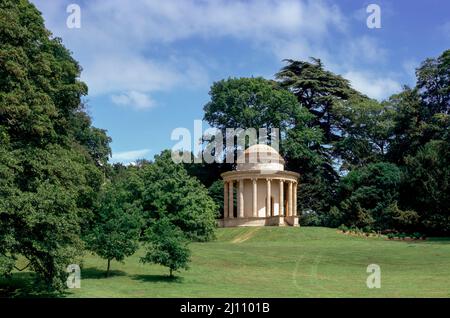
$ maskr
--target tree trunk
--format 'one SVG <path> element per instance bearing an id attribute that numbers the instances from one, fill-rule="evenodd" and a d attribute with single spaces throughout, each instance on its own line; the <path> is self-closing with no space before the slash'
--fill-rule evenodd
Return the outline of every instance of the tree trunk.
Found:
<path id="1" fill-rule="evenodd" d="M 109 276 L 110 266 L 110 261 L 112 260 L 108 259 L 107 267 L 106 276 L 107 278 Z"/>
<path id="2" fill-rule="evenodd" d="M 173 271 L 171 267 L 170 269 L 170 276 L 172 279 L 173 275 Z"/>

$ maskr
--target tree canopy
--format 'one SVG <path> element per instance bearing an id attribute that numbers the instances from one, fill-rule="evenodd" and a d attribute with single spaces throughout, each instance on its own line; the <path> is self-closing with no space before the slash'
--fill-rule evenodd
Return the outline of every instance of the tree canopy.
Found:
<path id="1" fill-rule="evenodd" d="M 173 272 L 182 269 L 188 269 L 188 264 L 190 260 L 190 252 L 187 246 L 188 242 L 182 231 L 166 218 L 162 218 L 153 223 L 146 232 L 144 239 L 146 246 L 146 254 L 140 259 L 144 263 L 155 263 L 169 268 L 170 277 L 173 277 Z"/>
<path id="2" fill-rule="evenodd" d="M 48 287 L 60 289 L 64 287 L 66 265 L 74 263 L 82 250 L 83 242 L 80 236 L 86 223 L 92 216 L 92 208 L 103 180 L 101 165 L 106 163 L 110 150 L 108 144 L 110 139 L 106 136 L 105 131 L 92 127 L 89 117 L 84 110 L 81 98 L 87 94 L 87 86 L 79 80 L 81 68 L 58 38 L 54 38 L 46 28 L 40 12 L 26 0 L 15 1 L 5 0 L 0 3 L 0 170 L 2 176 L 0 184 L 0 258 L 2 274 L 9 274 L 14 267 L 14 261 L 20 255 L 26 258 L 29 266 Z"/>
<path id="3" fill-rule="evenodd" d="M 169 150 L 163 151 L 151 161 L 142 160 L 131 166 L 109 163 L 111 139 L 103 129 L 93 127 L 84 98 L 88 92 L 88 86 L 80 80 L 81 67 L 59 40 L 46 29 L 40 12 L 28 0 L 2 0 L 0 4 L 0 275 L 10 276 L 17 269 L 18 258 L 26 258 L 26 265 L 48 289 L 63 290 L 67 265 L 80 263 L 82 253 L 89 249 L 109 261 L 121 261 L 135 252 L 141 240 L 148 248 L 142 261 L 161 264 L 173 271 L 187 267 L 190 257 L 188 242 L 213 240 L 219 209 L 223 208 L 223 184 L 219 179 L 220 173 L 231 168 L 229 164 L 175 164 Z M 204 118 L 210 125 L 223 131 L 227 128 L 280 128 L 280 153 L 286 160 L 286 168 L 301 173 L 298 202 L 302 225 L 355 226 L 368 230 L 421 231 L 432 234 L 449 235 L 450 228 L 450 49 L 438 56 L 426 59 L 416 70 L 417 83 L 382 101 L 371 99 L 354 89 L 345 78 L 326 69 L 320 58 L 307 61 L 285 60 L 286 64 L 275 76 L 275 81 L 262 78 L 229 78 L 214 83 L 210 90 L 210 100 L 204 107 Z"/>
<path id="4" fill-rule="evenodd" d="M 216 226 L 216 218 L 218 215 L 218 209 L 216 204 L 210 197 L 206 188 L 194 177 L 189 176 L 183 165 L 174 163 L 172 160 L 170 151 L 164 151 L 159 155 L 155 156 L 154 162 L 143 167 L 141 174 L 144 182 L 143 203 L 144 215 L 148 223 L 165 217 L 169 219 L 172 223 L 182 229 L 186 236 L 192 240 L 206 241 L 214 237 L 214 229 Z"/>
<path id="5" fill-rule="evenodd" d="M 450 85 L 450 50 L 446 50 L 439 57 L 426 59 L 416 70 L 417 84 L 412 88 L 406 87 L 400 92 L 381 102 L 367 97 L 351 87 L 349 82 L 341 76 L 328 71 L 320 60 L 313 58 L 309 61 L 284 60 L 287 64 L 277 73 L 275 82 L 259 78 L 246 78 L 222 80 L 213 84 L 210 91 L 211 101 L 204 106 L 205 118 L 211 126 L 224 130 L 228 127 L 239 128 L 279 127 L 281 131 L 281 154 L 285 157 L 287 169 L 299 172 L 301 176 L 298 198 L 299 210 L 304 211 L 303 224 L 335 226 L 342 222 L 348 225 L 380 230 L 389 229 L 416 230 L 433 233 L 448 233 L 448 219 L 450 215 L 448 192 L 448 158 L 450 122 L 449 115 Z M 211 190 L 217 200 L 222 199 L 215 182 Z"/>
<path id="6" fill-rule="evenodd" d="M 128 191 L 123 182 L 118 184 L 108 184 L 102 189 L 94 209 L 96 216 L 94 220 L 92 228 L 86 236 L 88 248 L 107 261 L 107 267 L 106 276 L 108 276 L 110 268 L 110 261 L 115 260 L 121 262 L 127 257 L 133 255 L 139 247 L 139 241 L 141 230 L 143 224 L 142 213 L 142 207 L 139 200 L 133 200 L 132 192 Z"/>

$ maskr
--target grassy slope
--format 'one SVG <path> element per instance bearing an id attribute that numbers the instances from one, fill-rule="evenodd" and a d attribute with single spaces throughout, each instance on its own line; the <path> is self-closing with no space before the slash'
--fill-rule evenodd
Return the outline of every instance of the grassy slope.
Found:
<path id="1" fill-rule="evenodd" d="M 142 250 L 122 263 L 112 262 L 113 276 L 104 279 L 103 272 L 106 262 L 94 256 L 86 256 L 82 272 L 81 290 L 70 290 L 67 296 L 72 297 L 421 297 L 450 297 L 450 240 L 431 240 L 423 242 L 411 242 L 389 241 L 378 238 L 364 238 L 352 237 L 341 234 L 332 229 L 320 228 L 240 228 L 218 229 L 217 240 L 213 242 L 191 244 L 193 255 L 190 271 L 179 273 L 177 279 L 172 280 L 167 277 L 167 269 L 156 265 L 146 265 L 139 263 Z M 380 265 L 382 273 L 381 289 L 367 289 L 366 284 L 366 266 L 372 263 Z"/>

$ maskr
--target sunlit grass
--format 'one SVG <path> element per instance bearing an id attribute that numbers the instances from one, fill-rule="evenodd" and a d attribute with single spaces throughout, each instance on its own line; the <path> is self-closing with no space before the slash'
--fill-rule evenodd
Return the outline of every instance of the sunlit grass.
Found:
<path id="1" fill-rule="evenodd" d="M 177 277 L 173 279 L 169 278 L 167 269 L 157 265 L 141 264 L 138 259 L 145 253 L 142 249 L 123 263 L 112 262 L 112 274 L 105 279 L 106 261 L 90 254 L 86 256 L 82 265 L 82 274 L 81 288 L 67 291 L 66 297 L 450 297 L 450 240 L 436 239 L 413 242 L 391 241 L 381 238 L 367 238 L 353 237 L 342 234 L 333 229 L 308 227 L 296 228 L 287 228 L 266 227 L 264 228 L 230 228 L 217 230 L 217 240 L 206 243 L 191 243 L 192 259 L 189 270 L 177 273 Z M 373 263 L 381 266 L 381 289 L 370 289 L 366 287 L 367 266 Z M 20 275 L 30 275 L 21 273 L 13 276 L 14 285 L 24 281 Z M 0 288 L 4 290 L 7 280 L 2 280 Z"/>

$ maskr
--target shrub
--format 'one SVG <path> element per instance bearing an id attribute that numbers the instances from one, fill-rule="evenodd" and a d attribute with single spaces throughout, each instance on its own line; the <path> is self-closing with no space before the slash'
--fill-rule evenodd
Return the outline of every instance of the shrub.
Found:
<path id="1" fill-rule="evenodd" d="M 345 233 L 349 231 L 348 227 L 346 225 L 342 224 L 338 227 L 338 230 L 340 230 L 344 232 Z"/>

